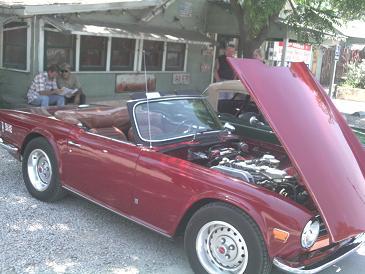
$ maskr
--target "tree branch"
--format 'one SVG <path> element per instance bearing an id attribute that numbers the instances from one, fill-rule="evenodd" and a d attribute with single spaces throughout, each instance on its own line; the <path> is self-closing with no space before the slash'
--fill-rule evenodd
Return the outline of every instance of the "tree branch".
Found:
<path id="1" fill-rule="evenodd" d="M 293 2 L 291 1 L 293 0 L 288 0 L 289 3 L 292 9 L 294 14 L 297 15 L 298 15 L 298 14 Z"/>
<path id="2" fill-rule="evenodd" d="M 269 28 L 275 21 L 278 18 L 281 11 L 281 8 L 278 12 L 274 13 L 270 16 L 267 24 L 261 29 L 256 38 L 259 44 L 260 44 L 266 39 L 269 32 Z"/>

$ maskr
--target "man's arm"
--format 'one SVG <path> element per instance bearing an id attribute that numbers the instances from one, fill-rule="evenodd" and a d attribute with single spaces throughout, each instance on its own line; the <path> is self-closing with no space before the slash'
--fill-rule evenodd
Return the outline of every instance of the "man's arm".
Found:
<path id="1" fill-rule="evenodd" d="M 51 95 L 55 95 L 60 94 L 64 91 L 61 89 L 52 89 L 50 90 L 44 90 L 38 92 L 40 93 L 38 94 L 47 96 Z"/>
<path id="2" fill-rule="evenodd" d="M 39 95 L 49 96 L 50 95 L 56 95 L 62 93 L 63 90 L 62 89 L 58 89 L 56 82 L 57 81 L 53 81 L 52 84 L 51 89 L 47 89 L 46 86 L 47 86 L 46 83 L 47 79 L 42 75 L 37 75 L 35 81 L 36 87 L 36 91 L 38 91 Z"/>

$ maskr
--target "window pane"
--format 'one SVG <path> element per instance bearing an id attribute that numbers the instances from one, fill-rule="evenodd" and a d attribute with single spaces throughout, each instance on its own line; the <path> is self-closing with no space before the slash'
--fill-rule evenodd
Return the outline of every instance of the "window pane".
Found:
<path id="1" fill-rule="evenodd" d="M 74 39 L 74 35 L 66 34 L 59 32 L 50 31 L 46 31 L 46 37 L 47 41 L 46 42 L 47 46 L 54 47 L 72 47 L 72 43 Z"/>
<path id="2" fill-rule="evenodd" d="M 106 64 L 107 42 L 107 37 L 85 36 L 81 36 L 80 55 L 80 70 L 91 70 L 100 71 L 106 69 Z"/>
<path id="3" fill-rule="evenodd" d="M 75 51 L 75 42 L 76 40 L 75 35 L 66 34 L 58 32 L 49 31 L 45 31 L 45 61 L 44 66 L 45 68 L 52 64 L 57 64 L 61 65 L 63 63 L 69 63 L 74 69 Z"/>
<path id="4" fill-rule="evenodd" d="M 163 42 L 156 41 L 152 41 L 144 40 L 143 47 L 143 48 L 145 52 L 146 66 L 146 70 L 149 71 L 161 71 L 162 69 L 163 50 L 164 44 Z M 144 70 L 144 62 L 142 62 L 142 70 Z M 144 61 L 144 59 L 142 56 L 142 61 Z"/>
<path id="5" fill-rule="evenodd" d="M 26 63 L 27 41 L 27 31 L 26 27 L 21 29 L 3 31 L 3 66 L 9 68 L 22 69 L 26 69 Z"/>
<path id="6" fill-rule="evenodd" d="M 116 38 L 112 38 L 112 42 L 111 63 L 111 70 L 133 70 L 134 62 L 135 50 L 135 46 L 136 40 L 132 39 Z"/>
<path id="7" fill-rule="evenodd" d="M 182 71 L 184 70 L 185 52 L 186 46 L 185 44 L 177 43 L 167 43 L 166 63 L 165 67 L 166 71 Z"/>
<path id="8" fill-rule="evenodd" d="M 71 65 L 73 70 L 74 59 L 73 56 L 73 51 L 72 49 L 52 48 L 48 48 L 46 51 L 46 58 L 45 67 L 47 67 L 52 64 L 56 64 L 60 65 L 64 63 L 67 63 Z"/>

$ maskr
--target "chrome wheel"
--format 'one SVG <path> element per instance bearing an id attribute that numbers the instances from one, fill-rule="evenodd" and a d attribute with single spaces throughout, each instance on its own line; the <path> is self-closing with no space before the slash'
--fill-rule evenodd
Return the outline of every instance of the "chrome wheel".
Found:
<path id="1" fill-rule="evenodd" d="M 220 221 L 211 221 L 203 226 L 199 231 L 196 240 L 196 250 L 198 258 L 201 264 L 208 273 L 234 273 L 236 274 L 243 273 L 246 269 L 248 261 L 248 251 L 246 243 L 243 237 L 238 230 L 228 223 Z"/>
<path id="2" fill-rule="evenodd" d="M 34 149 L 30 154 L 28 158 L 27 165 L 27 169 L 30 182 L 34 188 L 38 191 L 42 191 L 46 190 L 49 186 L 51 182 L 52 176 L 52 168 L 51 163 L 48 156 L 43 150 L 39 149 Z"/>

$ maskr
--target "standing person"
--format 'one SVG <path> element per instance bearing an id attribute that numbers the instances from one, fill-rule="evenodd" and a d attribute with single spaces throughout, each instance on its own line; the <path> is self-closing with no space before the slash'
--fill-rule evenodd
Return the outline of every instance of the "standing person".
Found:
<path id="1" fill-rule="evenodd" d="M 78 79 L 75 75 L 71 73 L 71 65 L 65 63 L 61 65 L 61 74 L 59 78 L 58 76 L 57 83 L 58 87 L 61 88 L 66 88 L 74 90 L 77 89 L 77 90 L 71 97 L 67 97 L 67 94 L 66 97 L 66 104 L 68 103 L 72 103 L 77 105 L 81 104 L 85 104 L 86 100 L 86 96 L 83 92 L 81 85 Z"/>
<path id="2" fill-rule="evenodd" d="M 46 107 L 52 105 L 63 106 L 65 102 L 64 96 L 60 95 L 63 91 L 62 89 L 58 89 L 56 81 L 59 71 L 59 67 L 56 65 L 50 65 L 46 72 L 42 72 L 36 75 L 33 80 L 28 90 L 27 95 L 28 103 L 35 106 L 39 106 Z"/>
<path id="3" fill-rule="evenodd" d="M 228 45 L 225 50 L 225 54 L 219 56 L 216 61 L 215 74 L 214 73 L 215 81 L 218 82 L 228 80 L 232 80 L 236 77 L 232 69 L 229 65 L 227 61 L 227 57 L 233 57 L 234 53 L 235 53 L 235 49 L 233 45 Z"/>
<path id="4" fill-rule="evenodd" d="M 259 60 L 264 63 L 265 63 L 262 53 L 261 49 L 255 49 L 253 53 L 252 58 L 255 59 Z"/>

